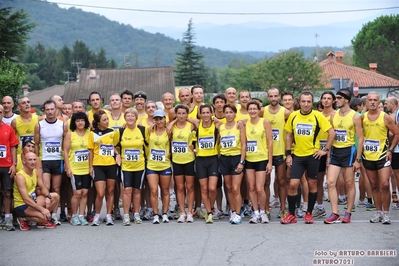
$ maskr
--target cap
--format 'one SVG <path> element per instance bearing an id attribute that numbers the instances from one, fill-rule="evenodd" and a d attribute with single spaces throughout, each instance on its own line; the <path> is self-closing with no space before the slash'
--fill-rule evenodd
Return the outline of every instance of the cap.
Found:
<path id="1" fill-rule="evenodd" d="M 163 110 L 156 110 L 154 113 L 154 118 L 159 117 L 165 117 L 165 114 Z"/>
<path id="2" fill-rule="evenodd" d="M 137 92 L 133 95 L 133 99 L 140 98 L 147 99 L 147 96 L 145 92 Z"/>
<path id="3" fill-rule="evenodd" d="M 24 137 L 22 141 L 22 147 L 23 149 L 26 145 L 30 144 L 35 145 L 35 143 L 32 137 Z"/>

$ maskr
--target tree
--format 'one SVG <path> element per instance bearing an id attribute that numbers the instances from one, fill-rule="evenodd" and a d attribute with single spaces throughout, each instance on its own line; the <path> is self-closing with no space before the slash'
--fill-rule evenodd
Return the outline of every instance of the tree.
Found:
<path id="1" fill-rule="evenodd" d="M 12 61 L 19 61 L 20 57 L 23 55 L 25 47 L 25 43 L 28 39 L 28 35 L 35 25 L 31 23 L 29 23 L 27 15 L 23 9 L 20 10 L 13 13 L 11 12 L 11 8 L 2 8 L 0 11 L 0 50 L 1 54 Z"/>
<path id="2" fill-rule="evenodd" d="M 183 34 L 183 38 L 182 43 L 184 47 L 184 51 L 176 53 L 177 56 L 175 66 L 175 72 L 176 74 L 175 79 L 175 83 L 179 86 L 184 86 L 198 84 L 203 84 L 206 78 L 206 73 L 203 61 L 204 57 L 202 54 L 195 51 L 195 44 L 194 40 L 195 38 L 193 30 L 192 19 L 190 19 L 187 31 Z"/>
<path id="3" fill-rule="evenodd" d="M 22 93 L 22 82 L 25 77 L 25 75 L 20 65 L 10 61 L 10 59 L 4 57 L 0 59 L 0 96 L 2 97 L 7 95 L 12 97 L 15 102 Z"/>
<path id="4" fill-rule="evenodd" d="M 369 63 L 377 63 L 379 73 L 398 79 L 399 79 L 399 20 L 399 14 L 396 15 L 387 15 L 379 17 L 373 21 L 365 24 L 356 36 L 352 39 L 352 43 L 354 52 L 354 64 L 359 67 L 367 69 L 369 68 Z"/>
<path id="5" fill-rule="evenodd" d="M 305 59 L 303 52 L 293 50 L 289 50 L 278 54 L 274 57 L 263 61 L 257 64 L 254 71 L 254 80 L 257 85 L 264 90 L 268 90 L 272 87 L 276 87 L 282 91 L 287 90 L 293 92 L 294 94 L 306 89 L 323 89 L 321 81 L 322 70 L 318 63 Z"/>

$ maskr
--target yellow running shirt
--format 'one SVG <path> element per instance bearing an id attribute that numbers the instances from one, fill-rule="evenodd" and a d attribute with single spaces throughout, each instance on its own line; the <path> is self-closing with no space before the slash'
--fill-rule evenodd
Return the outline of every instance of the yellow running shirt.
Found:
<path id="1" fill-rule="evenodd" d="M 210 127 L 204 128 L 202 124 L 203 120 L 200 120 L 199 125 L 199 127 L 197 131 L 197 141 L 196 146 L 197 152 L 197 156 L 202 157 L 207 157 L 211 156 L 218 155 L 217 141 L 218 131 L 213 122 L 212 121 Z"/>
<path id="2" fill-rule="evenodd" d="M 93 156 L 94 154 L 93 162 L 93 166 L 107 166 L 116 164 L 114 157 L 114 148 L 119 142 L 119 130 L 115 131 L 115 130 L 111 128 L 106 128 L 108 129 L 102 130 L 96 129 L 90 132 L 88 144 L 88 149 L 93 150 Z"/>
<path id="3" fill-rule="evenodd" d="M 333 147 L 338 148 L 343 148 L 350 147 L 354 145 L 355 145 L 355 132 L 356 132 L 354 123 L 353 122 L 353 118 L 356 113 L 354 110 L 350 110 L 350 112 L 344 116 L 340 116 L 339 111 L 336 112 L 334 117 L 333 120 L 333 127 L 335 131 L 336 135 L 334 140 L 333 143 Z"/>
<path id="4" fill-rule="evenodd" d="M 246 153 L 246 160 L 250 162 L 257 162 L 261 161 L 268 160 L 268 150 L 266 142 L 266 134 L 264 126 L 264 118 L 260 118 L 257 124 L 252 124 L 250 120 L 246 123 L 247 148 Z"/>
<path id="5" fill-rule="evenodd" d="M 31 120 L 28 122 L 24 122 L 21 117 L 22 116 L 17 116 L 15 119 L 16 130 L 16 134 L 19 141 L 19 143 L 17 153 L 21 155 L 22 149 L 22 139 L 25 137 L 29 137 L 33 139 L 34 137 L 34 129 L 36 125 L 38 122 L 38 117 L 36 114 L 32 114 Z"/>
<path id="6" fill-rule="evenodd" d="M 122 165 L 122 171 L 141 171 L 145 169 L 145 152 L 144 154 L 145 140 L 143 134 L 137 125 L 133 130 L 127 127 L 123 130 L 120 144 L 122 149 L 121 153 Z"/>
<path id="7" fill-rule="evenodd" d="M 32 176 L 30 176 L 21 169 L 17 174 L 21 174 L 25 179 L 25 183 L 26 191 L 31 198 L 35 201 L 36 201 L 36 194 L 37 178 L 36 169 L 33 170 L 33 172 Z M 20 193 L 17 185 L 14 181 L 13 188 L 14 208 L 21 206 L 26 204 L 23 199 Z"/>
<path id="8" fill-rule="evenodd" d="M 388 143 L 388 129 L 385 125 L 384 121 L 384 117 L 385 113 L 381 111 L 378 118 L 374 121 L 370 121 L 368 117 L 368 111 L 364 115 L 363 123 L 364 137 L 364 144 L 362 158 L 371 161 L 377 161 L 382 159 L 386 157 L 387 152 L 389 148 Z"/>
<path id="9" fill-rule="evenodd" d="M 177 164 L 186 164 L 191 162 L 195 160 L 195 156 L 193 151 L 189 147 L 192 143 L 193 135 L 191 130 L 192 124 L 187 122 L 186 121 L 186 125 L 182 128 L 178 128 L 176 123 L 172 129 L 172 161 Z"/>
<path id="10" fill-rule="evenodd" d="M 235 125 L 230 129 L 226 129 L 226 125 L 225 124 L 221 124 L 219 129 L 220 133 L 220 154 L 226 156 L 233 156 L 240 155 L 241 153 L 241 141 L 240 136 L 241 138 L 240 130 L 237 129 L 237 124 L 233 124 Z"/>
<path id="11" fill-rule="evenodd" d="M 71 170 L 74 175 L 85 175 L 89 174 L 89 156 L 88 143 L 90 131 L 86 131 L 84 135 L 80 136 L 75 132 L 71 132 L 70 148 L 68 157 Z"/>
<path id="12" fill-rule="evenodd" d="M 285 156 L 285 133 L 284 129 L 285 123 L 285 110 L 287 110 L 283 107 L 280 107 L 280 108 L 276 114 L 272 114 L 269 110 L 269 106 L 264 107 L 264 112 L 263 117 L 270 121 L 270 122 L 272 129 L 272 134 L 273 152 L 273 156 L 281 156 L 281 155 Z"/>
<path id="13" fill-rule="evenodd" d="M 320 144 L 317 140 L 318 135 L 320 131 L 326 132 L 332 127 L 330 123 L 324 115 L 320 111 L 313 110 L 308 114 L 305 115 L 301 114 L 300 109 L 290 114 L 285 126 L 285 130 L 293 134 L 293 140 L 295 143 L 295 155 L 301 157 L 313 155 L 315 151 L 320 150 Z"/>
<path id="14" fill-rule="evenodd" d="M 148 146 L 149 153 L 147 156 L 148 159 L 147 168 L 154 171 L 162 171 L 171 167 L 170 160 L 170 143 L 168 135 L 166 129 L 159 137 L 155 131 L 150 133 L 149 140 L 149 148 Z"/>

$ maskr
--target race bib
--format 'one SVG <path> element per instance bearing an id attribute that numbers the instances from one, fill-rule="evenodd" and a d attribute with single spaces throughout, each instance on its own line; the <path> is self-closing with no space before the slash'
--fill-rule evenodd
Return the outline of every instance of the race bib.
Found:
<path id="1" fill-rule="evenodd" d="M 335 137 L 335 141 L 340 142 L 346 142 L 347 140 L 347 131 L 345 130 L 335 130 L 336 135 Z"/>
<path id="2" fill-rule="evenodd" d="M 213 136 L 211 137 L 203 137 L 198 139 L 199 149 L 213 149 L 214 147 L 214 145 L 215 141 Z"/>
<path id="3" fill-rule="evenodd" d="M 140 159 L 140 150 L 136 149 L 125 149 L 124 152 L 124 157 L 126 161 L 139 161 Z"/>
<path id="4" fill-rule="evenodd" d="M 45 142 L 44 145 L 45 149 L 44 149 L 47 154 L 53 154 L 60 153 L 61 151 L 61 142 L 53 141 L 55 142 Z"/>
<path id="5" fill-rule="evenodd" d="M 182 154 L 187 153 L 188 153 L 188 146 L 187 142 L 180 142 L 172 141 L 172 153 Z"/>
<path id="6" fill-rule="evenodd" d="M 75 162 L 79 163 L 86 162 L 88 161 L 89 157 L 89 151 L 87 150 L 79 150 L 74 152 Z"/>
<path id="7" fill-rule="evenodd" d="M 154 161 L 165 162 L 166 160 L 166 152 L 165 150 L 161 150 L 151 149 L 150 154 L 150 159 Z"/>
<path id="8" fill-rule="evenodd" d="M 5 145 L 0 145 L 0 158 L 6 158 L 7 154 L 7 150 Z"/>
<path id="9" fill-rule="evenodd" d="M 313 132 L 313 125 L 309 124 L 299 124 L 299 122 L 296 126 L 296 134 L 302 136 L 311 136 Z"/>
<path id="10" fill-rule="evenodd" d="M 272 140 L 275 141 L 279 141 L 280 132 L 279 129 L 272 129 Z"/>
<path id="11" fill-rule="evenodd" d="M 379 152 L 380 150 L 380 142 L 377 140 L 364 140 L 364 150 L 370 152 Z"/>
<path id="12" fill-rule="evenodd" d="M 221 147 L 224 148 L 228 148 L 237 147 L 236 139 L 235 136 L 223 136 L 225 137 L 221 137 Z"/>
<path id="13" fill-rule="evenodd" d="M 99 155 L 102 156 L 114 156 L 114 146 L 110 144 L 111 145 L 101 144 L 100 143 L 99 151 Z"/>
<path id="14" fill-rule="evenodd" d="M 321 150 L 326 147 L 327 141 L 325 140 L 320 140 L 320 150 Z"/>
<path id="15" fill-rule="evenodd" d="M 257 152 L 257 141 L 255 140 L 250 140 L 248 141 L 247 142 L 247 153 L 252 153 Z"/>

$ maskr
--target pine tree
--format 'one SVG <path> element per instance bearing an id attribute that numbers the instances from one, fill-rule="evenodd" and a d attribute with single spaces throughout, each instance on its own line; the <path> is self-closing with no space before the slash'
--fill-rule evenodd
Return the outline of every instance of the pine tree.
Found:
<path id="1" fill-rule="evenodd" d="M 184 51 L 180 53 L 176 53 L 177 55 L 175 67 L 175 84 L 179 86 L 188 86 L 196 84 L 204 84 L 206 71 L 204 65 L 204 57 L 202 54 L 195 51 L 195 41 L 194 43 L 195 36 L 193 30 L 192 18 L 190 19 L 187 31 L 183 34 L 183 38 L 182 43 L 184 47 Z"/>

